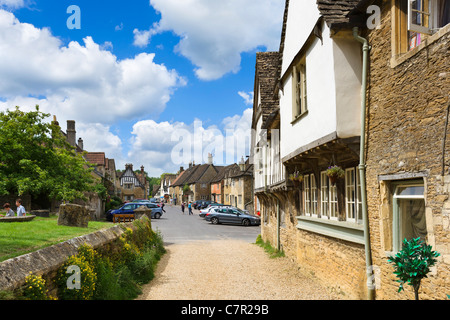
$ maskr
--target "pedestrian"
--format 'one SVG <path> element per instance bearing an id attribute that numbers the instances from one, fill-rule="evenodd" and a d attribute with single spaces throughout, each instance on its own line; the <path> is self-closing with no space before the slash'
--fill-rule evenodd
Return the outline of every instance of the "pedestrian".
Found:
<path id="1" fill-rule="evenodd" d="M 5 203 L 3 207 L 6 212 L 6 217 L 14 217 L 15 215 L 14 211 L 10 208 L 10 204 L 9 203 Z"/>
<path id="2" fill-rule="evenodd" d="M 26 216 L 26 211 L 24 207 L 22 205 L 22 201 L 21 199 L 17 199 L 16 202 L 17 211 L 17 215 L 18 217 L 25 216 Z"/>
<path id="3" fill-rule="evenodd" d="M 192 210 L 192 202 L 189 202 L 188 206 L 189 214 L 189 215 L 193 215 Z"/>
<path id="4" fill-rule="evenodd" d="M 161 208 L 164 213 L 166 213 L 166 211 L 164 209 L 164 202 L 161 203 Z"/>
<path id="5" fill-rule="evenodd" d="M 185 208 L 185 204 L 183 201 L 181 204 L 181 209 L 183 215 L 184 213 Z"/>

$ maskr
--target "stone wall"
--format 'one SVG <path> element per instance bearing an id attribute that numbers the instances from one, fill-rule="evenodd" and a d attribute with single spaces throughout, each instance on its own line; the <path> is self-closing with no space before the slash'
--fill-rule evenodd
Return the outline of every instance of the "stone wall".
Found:
<path id="1" fill-rule="evenodd" d="M 119 238 L 124 232 L 123 226 L 134 228 L 133 223 L 117 225 L 108 229 L 98 231 L 94 233 L 71 239 L 67 241 L 24 255 L 14 258 L 8 260 L 0 263 L 0 290 L 13 290 L 19 287 L 25 283 L 25 278 L 30 272 L 36 275 L 40 275 L 44 278 L 50 278 L 65 261 L 69 256 L 77 254 L 78 248 L 85 244 L 91 245 L 95 249 L 104 247 L 109 245 Z"/>
<path id="2" fill-rule="evenodd" d="M 300 215 L 300 210 L 296 205 L 296 197 L 300 197 L 297 190 L 285 192 L 277 192 L 270 195 L 260 193 L 256 195 L 260 198 L 262 220 L 261 231 L 262 239 L 271 243 L 273 247 L 277 247 L 278 240 L 277 223 L 277 199 L 279 199 L 280 228 L 279 233 L 280 248 L 284 251 L 285 255 L 295 261 L 303 271 L 315 276 L 321 283 L 331 291 L 338 292 L 346 299 L 365 299 L 367 294 L 366 285 L 364 246 L 346 241 L 298 229 L 296 217 Z"/>
<path id="3" fill-rule="evenodd" d="M 413 291 L 409 285 L 403 293 L 397 293 L 398 285 L 392 266 L 387 261 L 387 256 L 392 253 L 392 184 L 396 181 L 407 181 L 412 178 L 423 180 L 425 188 L 425 211 L 427 227 L 427 242 L 442 255 L 429 278 L 423 280 L 420 295 L 420 299 L 446 299 L 450 286 L 450 240 L 449 225 L 450 203 L 449 197 L 450 187 L 449 165 L 450 159 L 450 139 L 448 127 L 445 146 L 444 139 L 450 88 L 450 56 L 449 49 L 450 29 L 449 25 L 436 34 L 429 37 L 426 43 L 406 54 L 392 57 L 394 40 L 392 36 L 391 1 L 385 1 L 382 7 L 382 19 L 380 28 L 370 31 L 366 35 L 371 46 L 368 95 L 367 142 L 367 184 L 371 242 L 373 264 L 380 268 L 380 284 L 376 291 L 376 299 L 414 299 Z M 382 176 L 392 176 L 384 180 Z"/>

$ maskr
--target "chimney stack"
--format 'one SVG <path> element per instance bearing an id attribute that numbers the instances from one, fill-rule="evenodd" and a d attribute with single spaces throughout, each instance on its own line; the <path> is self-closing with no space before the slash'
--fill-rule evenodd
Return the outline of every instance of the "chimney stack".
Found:
<path id="1" fill-rule="evenodd" d="M 76 147 L 76 138 L 75 121 L 73 120 L 67 120 L 67 140 L 69 144 L 70 144 L 74 147 Z"/>
<path id="2" fill-rule="evenodd" d="M 213 157 L 211 153 L 208 153 L 208 164 L 211 165 L 213 164 Z"/>
<path id="3" fill-rule="evenodd" d="M 78 147 L 82 150 L 84 150 L 84 146 L 83 139 L 80 137 L 78 140 Z"/>

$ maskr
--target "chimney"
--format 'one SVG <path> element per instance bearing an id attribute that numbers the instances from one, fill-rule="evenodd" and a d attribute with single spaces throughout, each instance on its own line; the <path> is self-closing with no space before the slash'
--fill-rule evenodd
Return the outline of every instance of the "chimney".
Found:
<path id="1" fill-rule="evenodd" d="M 211 153 L 208 153 L 208 164 L 211 165 L 213 164 L 213 157 Z"/>
<path id="2" fill-rule="evenodd" d="M 76 138 L 75 121 L 73 120 L 67 120 L 67 140 L 69 144 L 70 144 L 74 147 L 76 147 Z"/>
<path id="3" fill-rule="evenodd" d="M 192 162 L 189 162 L 189 168 L 192 168 Z"/>
<path id="4" fill-rule="evenodd" d="M 243 157 L 242 157 L 240 162 L 239 165 L 241 171 L 245 171 L 245 162 Z"/>
<path id="5" fill-rule="evenodd" d="M 141 169 L 141 173 L 144 178 L 144 167 L 142 164 Z"/>
<path id="6" fill-rule="evenodd" d="M 179 172 L 180 173 L 184 171 L 184 167 L 182 166 L 181 165 Z"/>
<path id="7" fill-rule="evenodd" d="M 78 140 L 78 147 L 82 150 L 84 150 L 83 138 L 82 140 L 81 136 Z"/>
<path id="8" fill-rule="evenodd" d="M 58 122 L 55 114 L 53 117 L 52 125 L 53 125 L 57 128 L 53 129 L 52 130 L 52 138 L 54 138 L 57 133 L 55 132 L 54 131 L 54 130 L 58 130 L 59 132 L 61 131 L 59 126 L 59 122 Z"/>
<path id="9" fill-rule="evenodd" d="M 126 164 L 125 167 L 126 171 L 128 168 L 132 171 L 133 171 L 133 165 L 131 164 Z"/>

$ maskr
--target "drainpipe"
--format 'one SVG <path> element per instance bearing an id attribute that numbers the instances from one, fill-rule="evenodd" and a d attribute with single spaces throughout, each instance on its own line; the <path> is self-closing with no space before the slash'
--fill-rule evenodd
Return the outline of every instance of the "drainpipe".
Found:
<path id="1" fill-rule="evenodd" d="M 361 194 L 362 210 L 364 225 L 365 258 L 366 262 L 367 287 L 368 289 L 368 300 L 374 300 L 375 292 L 374 286 L 372 282 L 373 278 L 372 256 L 371 252 L 367 206 L 366 181 L 365 147 L 365 138 L 366 132 L 365 128 L 366 118 L 366 101 L 367 79 L 369 52 L 370 48 L 367 41 L 368 40 L 358 35 L 358 27 L 353 27 L 353 36 L 358 42 L 362 43 L 363 59 L 362 81 L 361 96 L 361 126 L 360 149 L 360 159 L 359 170 L 361 185 Z"/>
<path id="2" fill-rule="evenodd" d="M 279 199 L 277 197 L 277 249 L 279 252 L 281 248 L 280 237 L 280 207 L 279 203 L 280 203 Z"/>

